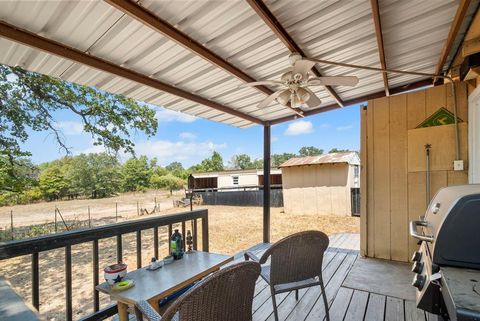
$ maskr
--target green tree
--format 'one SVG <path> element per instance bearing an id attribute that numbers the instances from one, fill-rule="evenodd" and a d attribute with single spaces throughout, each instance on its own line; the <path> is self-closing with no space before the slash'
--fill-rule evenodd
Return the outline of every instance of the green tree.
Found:
<path id="1" fill-rule="evenodd" d="M 68 180 L 71 182 L 71 192 L 73 193 L 80 194 L 94 198 L 112 196 L 120 190 L 120 166 L 116 157 L 105 153 L 101 153 L 83 154 L 73 157 L 68 168 L 67 173 Z"/>
<path id="2" fill-rule="evenodd" d="M 121 170 L 121 186 L 124 191 L 139 191 L 147 189 L 150 185 L 150 178 L 152 174 L 147 157 L 142 155 L 141 157 L 133 157 L 126 161 Z"/>
<path id="3" fill-rule="evenodd" d="M 22 149 L 21 144 L 25 142 L 33 132 L 50 132 L 64 151 L 68 154 L 69 148 L 54 118 L 54 112 L 66 111 L 76 116 L 83 124 L 85 132 L 91 134 L 95 145 L 103 145 L 108 150 L 115 152 L 122 150 L 133 153 L 134 144 L 131 140 L 131 133 L 140 131 L 151 137 L 156 133 L 158 123 L 155 117 L 155 111 L 147 105 L 137 103 L 131 99 L 101 91 L 91 87 L 87 87 L 64 81 L 60 79 L 47 76 L 0 64 L 0 155 L 6 157 L 12 167 L 18 158 L 31 155 L 28 151 Z M 0 172 L 9 175 L 13 174 L 10 168 L 1 164 Z M 4 188 L 3 184 L 0 189 Z"/>
<path id="4" fill-rule="evenodd" d="M 345 149 L 341 149 L 333 148 L 328 152 L 331 153 L 338 153 L 345 152 L 349 152 L 352 150 Z"/>
<path id="5" fill-rule="evenodd" d="M 185 180 L 175 176 L 170 173 L 169 174 L 161 176 L 155 175 L 157 174 L 152 175 L 150 179 L 150 183 L 151 187 L 159 189 L 161 188 L 165 188 L 169 190 L 171 195 L 173 192 L 173 190 L 178 190 L 184 187 L 186 183 Z"/>
<path id="6" fill-rule="evenodd" d="M 291 158 L 295 157 L 298 155 L 291 153 L 285 153 L 281 154 L 275 154 L 271 155 L 271 166 L 277 167 L 279 166 Z"/>
<path id="7" fill-rule="evenodd" d="M 315 156 L 323 154 L 323 149 L 320 149 L 313 146 L 305 146 L 299 149 L 299 156 L 303 156 L 301 157 L 308 156 Z"/>
<path id="8" fill-rule="evenodd" d="M 173 162 L 171 163 L 165 167 L 165 170 L 175 176 L 180 178 L 185 179 L 188 175 L 186 171 L 183 167 L 183 165 L 179 162 Z"/>
<path id="9" fill-rule="evenodd" d="M 58 199 L 63 197 L 67 194 L 69 187 L 69 183 L 64 175 L 62 169 L 62 165 L 63 165 L 61 161 L 56 161 L 44 165 L 44 169 L 41 170 L 39 177 L 39 188 L 46 199 L 53 200 Z"/>
<path id="10" fill-rule="evenodd" d="M 206 159 L 202 160 L 203 161 L 199 164 L 194 165 L 189 168 L 188 172 L 205 172 L 220 171 L 224 170 L 223 159 L 221 156 L 218 152 L 214 151 L 211 157 Z"/>
<path id="11" fill-rule="evenodd" d="M 239 154 L 233 156 L 231 162 L 231 166 L 235 169 L 247 169 L 254 168 L 254 164 L 253 164 L 251 159 L 249 155 L 245 154 Z"/>

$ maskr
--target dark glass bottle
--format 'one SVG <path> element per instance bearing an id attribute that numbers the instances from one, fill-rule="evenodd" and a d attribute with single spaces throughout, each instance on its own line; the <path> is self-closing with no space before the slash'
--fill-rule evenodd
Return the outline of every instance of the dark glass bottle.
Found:
<path id="1" fill-rule="evenodd" d="M 182 258 L 183 256 L 183 243 L 182 234 L 178 232 L 180 231 L 176 228 L 170 239 L 170 255 L 173 256 L 174 260 L 178 260 Z"/>

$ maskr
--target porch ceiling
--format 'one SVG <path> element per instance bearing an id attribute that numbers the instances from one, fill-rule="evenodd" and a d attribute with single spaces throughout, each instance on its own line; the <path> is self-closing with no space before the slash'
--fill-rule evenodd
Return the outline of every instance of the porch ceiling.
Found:
<path id="1" fill-rule="evenodd" d="M 247 81 L 278 78 L 289 66 L 288 57 L 290 50 L 299 49 L 308 57 L 371 66 L 413 70 L 433 74 L 448 64 L 459 30 L 472 14 L 467 8 L 477 7 L 478 1 L 395 1 L 391 0 L 353 1 L 310 1 L 276 0 L 220 1 L 216 0 L 194 1 L 141 1 L 137 4 L 126 0 L 101 1 L 3 1 L 0 10 L 0 63 L 15 66 L 97 88 L 177 111 L 239 127 L 246 127 L 267 121 L 274 123 L 294 118 L 294 112 L 276 103 L 260 111 L 256 105 L 270 92 L 271 88 L 237 88 Z M 424 77 L 390 75 L 385 80 L 380 73 L 321 65 L 315 73 L 325 75 L 357 75 L 361 81 L 357 87 L 319 88 L 316 92 L 323 104 L 316 110 L 309 110 L 308 115 L 363 101 L 374 96 L 397 93 L 410 83 L 425 85 Z"/>

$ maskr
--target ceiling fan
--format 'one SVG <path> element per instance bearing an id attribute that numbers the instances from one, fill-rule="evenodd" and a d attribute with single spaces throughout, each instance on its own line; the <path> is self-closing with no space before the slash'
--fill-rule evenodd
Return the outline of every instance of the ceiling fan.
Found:
<path id="1" fill-rule="evenodd" d="M 276 81 L 270 80 L 253 82 L 242 85 L 245 86 L 259 86 L 264 85 L 281 87 L 258 104 L 258 108 L 265 108 L 275 100 L 279 103 L 292 109 L 298 114 L 303 116 L 301 108 L 306 106 L 310 108 L 316 107 L 320 105 L 321 101 L 309 87 L 314 86 L 355 86 L 358 82 L 358 78 L 354 76 L 334 76 L 312 77 L 311 70 L 313 66 L 317 63 L 304 58 L 298 53 L 295 52 L 289 55 L 289 60 L 292 66 L 290 70 L 282 75 L 280 81 Z"/>

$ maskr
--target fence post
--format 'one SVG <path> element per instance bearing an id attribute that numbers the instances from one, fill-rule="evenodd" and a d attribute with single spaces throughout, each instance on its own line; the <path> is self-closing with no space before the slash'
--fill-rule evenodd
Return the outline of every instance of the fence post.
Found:
<path id="1" fill-rule="evenodd" d="M 139 204 L 138 199 L 136 203 L 137 203 L 137 216 L 141 215 L 140 214 L 139 209 Z"/>
<path id="2" fill-rule="evenodd" d="M 12 209 L 10 214 L 11 222 L 11 239 L 14 240 L 14 232 L 13 217 L 13 211 Z"/>
<path id="3" fill-rule="evenodd" d="M 88 216 L 89 224 L 89 228 L 91 228 L 91 219 L 90 208 L 88 205 Z"/>
<path id="4" fill-rule="evenodd" d="M 154 211 L 156 214 L 157 210 L 157 200 L 155 196 L 154 199 L 154 204 L 155 202 L 154 207 Z"/>
<path id="5" fill-rule="evenodd" d="M 54 222 L 55 226 L 55 233 L 57 233 L 57 208 L 55 205 L 55 218 Z"/>
<path id="6" fill-rule="evenodd" d="M 116 223 L 118 220 L 118 204 L 116 201 L 115 206 L 115 211 Z"/>

